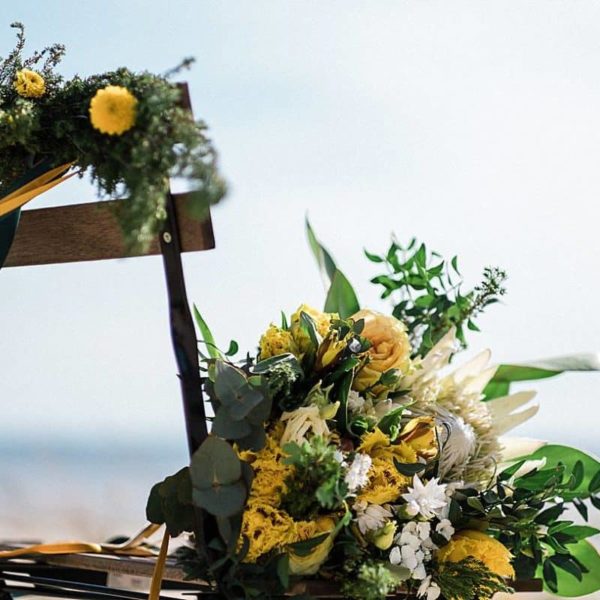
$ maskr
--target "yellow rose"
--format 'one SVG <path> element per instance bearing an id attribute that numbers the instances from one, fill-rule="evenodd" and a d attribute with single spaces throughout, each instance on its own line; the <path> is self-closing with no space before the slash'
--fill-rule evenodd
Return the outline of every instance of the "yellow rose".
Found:
<path id="1" fill-rule="evenodd" d="M 472 557 L 480 561 L 492 572 L 502 577 L 514 578 L 515 573 L 511 563 L 512 556 L 509 550 L 497 540 L 480 531 L 474 530 L 464 530 L 455 534 L 447 545 L 443 546 L 436 554 L 437 558 L 440 562 L 459 562 L 468 557 Z"/>
<path id="2" fill-rule="evenodd" d="M 339 316 L 334 313 L 324 313 L 305 304 L 302 304 L 291 317 L 291 323 L 290 330 L 294 340 L 299 349 L 300 353 L 304 353 L 310 348 L 310 340 L 307 333 L 301 328 L 301 313 L 303 312 L 312 318 L 315 323 L 317 332 L 322 338 L 326 336 L 329 331 L 332 319 Z"/>
<path id="3" fill-rule="evenodd" d="M 267 330 L 262 336 L 259 343 L 260 353 L 260 359 L 266 359 L 288 353 L 297 354 L 298 350 L 290 332 L 271 324 Z"/>
<path id="4" fill-rule="evenodd" d="M 22 69 L 17 72 L 13 85 L 16 91 L 21 96 L 27 98 L 38 98 L 44 95 L 46 90 L 44 78 L 38 73 L 29 69 Z"/>
<path id="5" fill-rule="evenodd" d="M 301 556 L 289 550 L 289 567 L 291 575 L 313 575 L 318 572 L 322 564 L 326 561 L 333 546 L 335 535 L 334 531 L 336 523 L 334 519 L 323 515 L 316 520 L 316 534 L 312 537 L 317 537 L 329 532 L 329 535 L 306 556 Z"/>
<path id="6" fill-rule="evenodd" d="M 361 336 L 371 341 L 371 347 L 368 351 L 369 360 L 359 369 L 354 379 L 353 388 L 358 391 L 371 390 L 376 396 L 388 391 L 384 385 L 376 385 L 382 374 L 391 370 L 397 370 L 405 374 L 410 364 L 411 347 L 405 326 L 396 318 L 370 310 L 362 309 L 351 318 L 355 321 L 364 320 L 364 326 Z"/>

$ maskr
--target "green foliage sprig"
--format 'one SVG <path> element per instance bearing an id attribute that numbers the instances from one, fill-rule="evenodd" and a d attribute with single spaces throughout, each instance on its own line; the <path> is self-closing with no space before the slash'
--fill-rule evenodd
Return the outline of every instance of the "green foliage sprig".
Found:
<path id="1" fill-rule="evenodd" d="M 382 256 L 365 251 L 367 258 L 374 263 L 385 264 L 387 272 L 375 277 L 370 281 L 383 287 L 382 298 L 391 298 L 394 303 L 393 315 L 407 325 L 415 355 L 424 356 L 452 327 L 456 328 L 458 340 L 466 347 L 464 328 L 479 331 L 473 320 L 490 305 L 497 302 L 505 292 L 503 285 L 507 274 L 499 268 L 485 268 L 482 283 L 467 293 L 461 291 L 462 280 L 458 267 L 457 256 L 448 262 L 435 252 L 429 252 L 425 244 L 420 244 L 414 239 L 406 247 L 393 240 L 386 254 Z"/>
<path id="2" fill-rule="evenodd" d="M 49 167 L 75 161 L 81 175 L 87 171 L 102 197 L 128 196 L 128 200 L 117 213 L 128 243 L 132 247 L 146 244 L 156 234 L 165 218 L 165 200 L 169 177 L 184 177 L 190 182 L 191 193 L 189 209 L 199 218 L 209 205 L 217 202 L 225 195 L 225 184 L 218 171 L 216 152 L 208 137 L 205 122 L 196 120 L 180 105 L 181 90 L 165 77 L 146 72 L 135 73 L 125 68 L 89 77 L 76 77 L 66 82 L 54 71 L 64 53 L 63 45 L 50 46 L 28 58 L 23 57 L 25 42 L 24 26 L 20 23 L 14 23 L 17 32 L 17 45 L 8 57 L 0 63 L 0 190 L 41 162 Z M 120 135 L 108 135 L 95 129 L 90 122 L 89 113 L 90 103 L 96 92 L 110 85 L 126 88 L 137 100 L 134 127 Z M 24 98 L 18 95 L 13 85 L 18 72 L 23 68 L 34 69 L 45 79 L 45 92 L 40 97 Z M 181 64 L 188 67 L 189 60 Z"/>
<path id="3" fill-rule="evenodd" d="M 312 520 L 321 509 L 332 510 L 341 508 L 348 493 L 348 487 L 344 480 L 342 466 L 335 455 L 335 448 L 319 437 L 315 436 L 311 440 L 300 445 L 293 443 L 285 444 L 284 449 L 287 455 L 283 462 L 294 467 L 293 473 L 285 480 L 287 491 L 283 499 L 282 506 L 292 517 L 298 520 Z"/>
<path id="4" fill-rule="evenodd" d="M 442 597 L 450 600 L 454 599 L 469 600 L 490 600 L 498 592 L 512 593 L 514 591 L 506 583 L 502 577 L 493 573 L 481 562 L 471 557 L 468 557 L 459 562 L 445 562 L 441 565 L 437 565 L 433 579 L 440 588 Z"/>

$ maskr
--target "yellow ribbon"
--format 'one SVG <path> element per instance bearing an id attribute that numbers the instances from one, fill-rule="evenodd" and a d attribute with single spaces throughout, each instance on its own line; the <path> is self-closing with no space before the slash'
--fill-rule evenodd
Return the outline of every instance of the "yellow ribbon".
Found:
<path id="1" fill-rule="evenodd" d="M 159 600 L 166 561 L 167 557 L 170 538 L 168 531 L 165 529 L 159 553 L 154 550 L 143 545 L 145 541 L 160 529 L 161 525 L 149 524 L 136 534 L 121 544 L 105 543 L 99 544 L 76 541 L 38 544 L 12 550 L 0 551 L 0 559 L 11 559 L 34 555 L 58 555 L 88 553 L 99 554 L 110 554 L 143 557 L 157 557 L 150 586 L 149 600 Z"/>
<path id="2" fill-rule="evenodd" d="M 1 217 L 19 208 L 34 198 L 51 189 L 57 185 L 67 180 L 75 174 L 63 175 L 75 162 L 70 162 L 55 168 L 41 175 L 25 185 L 0 199 L 0 217 Z"/>
<path id="3" fill-rule="evenodd" d="M 99 553 L 133 556 L 157 556 L 157 551 L 143 545 L 145 541 L 155 533 L 162 526 L 150 523 L 134 536 L 120 544 L 104 543 L 92 543 L 77 541 L 71 541 L 32 545 L 26 547 L 10 550 L 0 551 L 0 559 L 9 559 L 32 555 L 55 555 L 88 553 L 101 554 Z"/>
<path id="4" fill-rule="evenodd" d="M 170 537 L 167 529 L 165 530 L 159 554 L 154 569 L 148 600 L 159 600 L 161 590 L 165 564 L 167 556 Z"/>

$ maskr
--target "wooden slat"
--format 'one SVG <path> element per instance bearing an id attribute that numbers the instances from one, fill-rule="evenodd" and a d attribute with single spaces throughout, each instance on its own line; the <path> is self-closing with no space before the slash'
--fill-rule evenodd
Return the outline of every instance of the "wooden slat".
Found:
<path id="1" fill-rule="evenodd" d="M 49 556 L 36 557 L 35 561 L 59 567 L 67 567 L 94 571 L 132 575 L 143 577 L 151 577 L 154 569 L 155 559 L 119 556 L 84 554 L 77 555 Z M 341 598 L 339 584 L 322 580 L 305 579 L 294 583 L 287 595 L 298 595 L 307 594 L 316 598 L 324 599 L 329 598 Z M 542 592 L 544 583 L 539 579 L 517 581 L 509 583 L 517 592 Z M 185 580 L 185 575 L 174 559 L 168 559 L 164 575 L 165 580 L 176 582 L 181 582 Z M 406 600 L 407 594 L 402 592 L 395 595 L 387 596 L 391 599 Z M 0 543 L 2 549 L 21 547 L 21 544 Z M 196 583 L 200 591 L 208 585 L 204 581 L 187 581 L 191 583 Z"/>
<path id="2" fill-rule="evenodd" d="M 134 256 L 157 255 L 161 253 L 158 238 L 152 242 L 146 252 L 127 253 L 123 240 L 123 234 L 115 215 L 115 211 L 124 200 L 114 200 L 23 211 L 20 224 L 12 247 L 4 267 L 26 266 L 111 259 Z M 202 222 L 190 215 L 187 209 L 188 198 L 186 194 L 175 194 L 174 196 L 182 248 L 184 252 L 198 251 L 212 249 L 215 245 L 210 215 Z"/>

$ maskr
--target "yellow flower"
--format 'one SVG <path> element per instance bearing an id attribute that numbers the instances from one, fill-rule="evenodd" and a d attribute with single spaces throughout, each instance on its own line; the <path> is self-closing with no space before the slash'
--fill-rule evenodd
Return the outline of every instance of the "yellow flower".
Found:
<path id="1" fill-rule="evenodd" d="M 105 134 L 112 135 L 120 135 L 132 128 L 134 126 L 136 118 L 136 109 L 138 101 L 132 93 L 124 87 L 120 86 L 109 85 L 104 88 L 97 91 L 90 104 L 89 112 L 91 122 L 94 128 Z"/>
<path id="2" fill-rule="evenodd" d="M 274 549 L 280 549 L 287 545 L 293 537 L 295 528 L 293 519 L 285 512 L 260 501 L 253 501 L 248 505 L 243 515 L 241 534 L 238 548 L 243 547 L 243 540 L 246 539 L 249 545 L 244 562 L 254 563 L 258 558 Z"/>
<path id="3" fill-rule="evenodd" d="M 372 540 L 374 545 L 381 550 L 388 550 L 391 546 L 394 540 L 396 533 L 397 528 L 396 523 L 392 521 L 389 521 L 381 528 L 372 534 Z"/>
<path id="4" fill-rule="evenodd" d="M 260 359 L 266 359 L 288 353 L 298 355 L 298 350 L 290 332 L 271 324 L 267 330 L 262 336 L 259 343 L 260 353 Z"/>
<path id="5" fill-rule="evenodd" d="M 307 555 L 303 556 L 296 554 L 291 550 L 289 552 L 289 567 L 291 575 L 313 575 L 317 573 L 322 564 L 326 561 L 333 546 L 335 534 L 334 532 L 336 523 L 333 518 L 326 516 L 318 517 L 315 523 L 316 527 L 316 532 L 310 537 L 317 537 L 326 533 L 330 534 Z"/>
<path id="6" fill-rule="evenodd" d="M 347 346 L 347 341 L 339 339 L 339 335 L 337 331 L 333 330 L 327 333 L 318 348 L 315 368 L 318 370 L 326 369 L 328 367 L 338 359 Z"/>
<path id="7" fill-rule="evenodd" d="M 371 342 L 371 347 L 368 351 L 369 360 L 358 370 L 353 383 L 353 388 L 359 391 L 369 390 L 378 396 L 388 391 L 384 385 L 376 385 L 382 374 L 391 370 L 397 370 L 404 374 L 410 366 L 411 347 L 405 326 L 396 318 L 370 310 L 361 310 L 352 317 L 353 321 L 364 320 L 364 328 L 360 335 Z"/>
<path id="8" fill-rule="evenodd" d="M 38 73 L 29 69 L 22 69 L 16 73 L 14 84 L 13 84 L 16 91 L 20 96 L 27 98 L 38 98 L 44 95 L 46 90 L 44 78 Z"/>
<path id="9" fill-rule="evenodd" d="M 443 546 L 436 554 L 437 558 L 440 562 L 459 562 L 468 557 L 472 557 L 482 562 L 491 571 L 500 576 L 514 579 L 515 573 L 511 563 L 512 554 L 502 543 L 482 532 L 474 530 L 464 530 L 455 534 L 447 545 Z"/>
<path id="10" fill-rule="evenodd" d="M 396 501 L 402 493 L 406 491 L 410 482 L 410 478 L 400 474 L 395 466 L 392 458 L 383 458 L 379 457 L 373 459 L 369 475 L 369 481 L 367 485 L 363 487 L 356 499 L 360 502 L 365 502 L 369 504 L 381 505 Z"/>
<path id="11" fill-rule="evenodd" d="M 418 457 L 428 460 L 432 460 L 438 453 L 437 441 L 434 418 L 429 416 L 425 416 L 412 419 L 404 426 L 398 440 L 406 444 L 415 451 Z"/>
<path id="12" fill-rule="evenodd" d="M 292 467 L 283 463 L 284 454 L 278 442 L 273 435 L 268 435 L 265 447 L 258 452 L 245 451 L 240 453 L 240 459 L 250 464 L 254 472 L 250 493 L 250 501 L 256 500 L 278 507 L 281 501 L 282 495 L 286 492 L 285 479 L 290 474 Z"/>
<path id="13" fill-rule="evenodd" d="M 291 324 L 290 329 L 293 337 L 299 350 L 303 355 L 310 347 L 310 340 L 307 333 L 304 332 L 301 327 L 301 313 L 303 312 L 310 316 L 315 322 L 317 332 L 321 337 L 325 337 L 329 331 L 332 319 L 339 316 L 334 313 L 324 313 L 313 308 L 303 303 L 291 317 Z"/>

